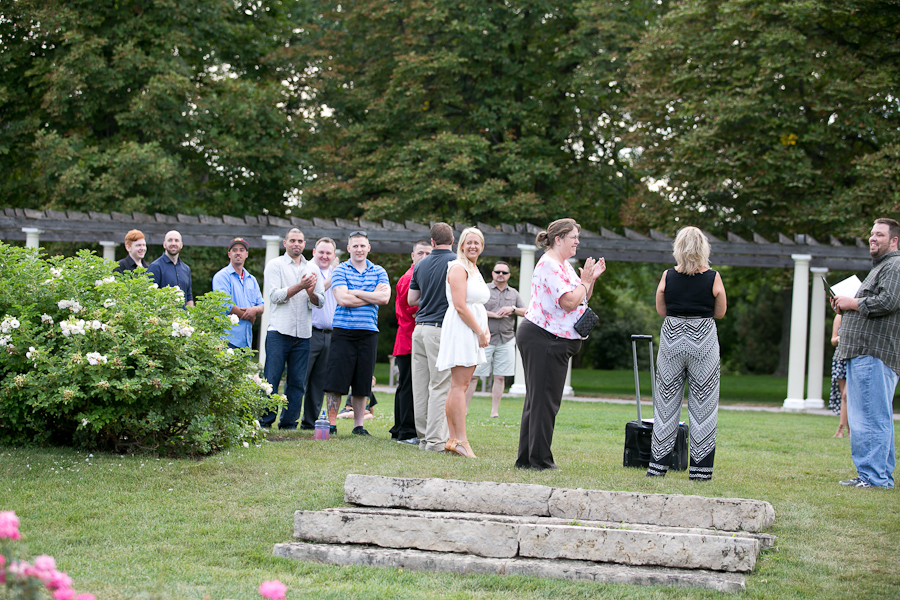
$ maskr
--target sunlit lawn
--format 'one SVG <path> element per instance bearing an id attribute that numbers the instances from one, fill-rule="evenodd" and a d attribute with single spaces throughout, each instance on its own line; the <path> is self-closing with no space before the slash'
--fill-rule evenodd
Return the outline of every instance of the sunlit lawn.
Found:
<path id="1" fill-rule="evenodd" d="M 489 399 L 475 397 L 468 422 L 470 439 L 480 459 L 470 460 L 424 452 L 389 442 L 392 397 L 383 393 L 376 419 L 367 425 L 375 437 L 364 439 L 348 436 L 350 425 L 342 422 L 338 438 L 316 443 L 307 432 L 278 435 L 262 447 L 234 450 L 201 460 L 172 460 L 141 456 L 94 455 L 62 449 L 0 449 L 0 509 L 17 511 L 32 555 L 50 553 L 74 579 L 77 590 L 95 593 L 99 599 L 141 598 L 252 599 L 261 580 L 278 578 L 289 586 L 288 598 L 426 598 L 528 599 L 547 598 L 713 598 L 719 594 L 698 590 L 591 584 L 517 577 L 468 576 L 311 564 L 271 557 L 273 544 L 291 540 L 293 511 L 343 506 L 343 480 L 348 473 L 532 483 L 563 487 L 756 498 L 772 502 L 776 511 L 777 551 L 762 556 L 756 571 L 747 578 L 747 598 L 897 598 L 900 585 L 900 502 L 896 491 L 842 488 L 836 481 L 854 476 L 847 439 L 831 439 L 837 420 L 833 417 L 730 411 L 721 411 L 714 481 L 693 485 L 682 472 L 658 481 L 621 466 L 624 422 L 632 418 L 633 407 L 598 403 L 565 402 L 559 416 L 553 448 L 562 473 L 530 472 L 513 469 L 522 400 L 504 399 L 499 420 L 488 419 Z"/>

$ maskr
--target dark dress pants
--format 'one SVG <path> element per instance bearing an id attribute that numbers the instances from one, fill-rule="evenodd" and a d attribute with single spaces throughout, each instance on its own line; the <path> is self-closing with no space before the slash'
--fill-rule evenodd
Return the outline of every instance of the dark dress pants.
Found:
<path id="1" fill-rule="evenodd" d="M 264 372 L 267 382 L 273 386 L 273 393 L 277 393 L 283 371 L 287 368 L 285 391 L 288 402 L 282 412 L 279 424 L 279 429 L 296 429 L 302 402 L 307 369 L 310 343 L 309 338 L 302 338 L 282 334 L 276 331 L 268 331 L 266 335 L 266 361 Z M 274 423 L 276 415 L 273 411 L 262 416 L 259 420 L 262 426 L 269 427 Z"/>
<path id="2" fill-rule="evenodd" d="M 315 423 L 321 413 L 324 397 L 324 385 L 327 372 L 332 333 L 314 328 L 310 340 L 310 348 L 308 366 L 305 384 L 306 392 L 303 405 L 303 417 L 301 423 L 301 428 L 310 430 L 314 429 Z"/>
<path id="3" fill-rule="evenodd" d="M 560 409 L 569 360 L 581 347 L 582 341 L 560 338 L 524 319 L 517 332 L 517 344 L 522 358 L 526 385 L 526 393 L 521 421 L 518 454 L 515 466 L 520 468 L 547 469 L 556 468 L 551 450 L 556 415 Z"/>
<path id="4" fill-rule="evenodd" d="M 411 370 L 412 354 L 394 357 L 399 373 L 398 386 L 395 395 L 394 407 L 395 423 L 390 432 L 393 439 L 404 440 L 417 437 L 412 388 L 412 375 Z"/>

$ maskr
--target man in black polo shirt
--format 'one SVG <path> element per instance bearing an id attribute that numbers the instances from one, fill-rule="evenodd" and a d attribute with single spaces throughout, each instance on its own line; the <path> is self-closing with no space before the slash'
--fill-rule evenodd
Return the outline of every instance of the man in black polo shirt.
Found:
<path id="1" fill-rule="evenodd" d="M 436 365 L 440 344 L 441 327 L 448 305 L 445 288 L 448 263 L 457 257 L 452 251 L 454 237 L 452 228 L 446 223 L 439 222 L 433 225 L 430 232 L 433 252 L 418 263 L 414 269 L 408 294 L 409 305 L 419 307 L 412 339 L 412 376 L 415 422 L 419 442 L 419 449 L 442 452 L 448 436 L 445 408 L 445 404 L 450 385 L 450 370 L 438 371 Z"/>
<path id="2" fill-rule="evenodd" d="M 112 271 L 122 273 L 126 271 L 134 271 L 139 265 L 145 269 L 149 268 L 149 263 L 143 260 L 147 250 L 147 246 L 144 234 L 139 230 L 133 229 L 128 232 L 124 239 L 125 248 L 128 253 L 126 257 L 118 261 L 118 266 Z"/>

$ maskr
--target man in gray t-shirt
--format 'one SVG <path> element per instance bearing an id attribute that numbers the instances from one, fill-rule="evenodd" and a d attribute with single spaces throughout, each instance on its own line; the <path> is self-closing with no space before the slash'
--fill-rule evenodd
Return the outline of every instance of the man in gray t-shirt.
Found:
<path id="1" fill-rule="evenodd" d="M 414 269 L 408 294 L 408 305 L 418 307 L 412 341 L 412 360 L 411 364 L 415 421 L 420 450 L 443 451 L 448 437 L 445 404 L 450 385 L 450 370 L 440 371 L 435 367 L 440 346 L 441 326 L 448 307 L 445 285 L 448 263 L 457 257 L 452 251 L 454 237 L 452 228 L 448 224 L 438 222 L 431 227 L 431 242 L 434 249 L 431 254 L 420 261 Z"/>

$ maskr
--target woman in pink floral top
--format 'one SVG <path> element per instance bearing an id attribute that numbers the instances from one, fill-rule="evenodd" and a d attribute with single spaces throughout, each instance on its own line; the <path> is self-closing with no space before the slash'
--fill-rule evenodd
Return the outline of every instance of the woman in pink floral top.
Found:
<path id="1" fill-rule="evenodd" d="M 546 250 L 534 269 L 531 288 L 531 299 L 523 321 L 517 331 L 517 344 L 522 358 L 526 384 L 526 394 L 520 429 L 520 437 L 516 467 L 538 469 L 558 469 L 550 451 L 556 415 L 560 408 L 569 359 L 580 350 L 582 337 L 573 329 L 575 324 L 585 311 L 596 280 L 606 270 L 605 259 L 587 258 L 579 276 L 567 261 L 575 256 L 579 241 L 580 226 L 572 219 L 560 219 L 552 223 L 536 236 L 536 245 Z"/>

